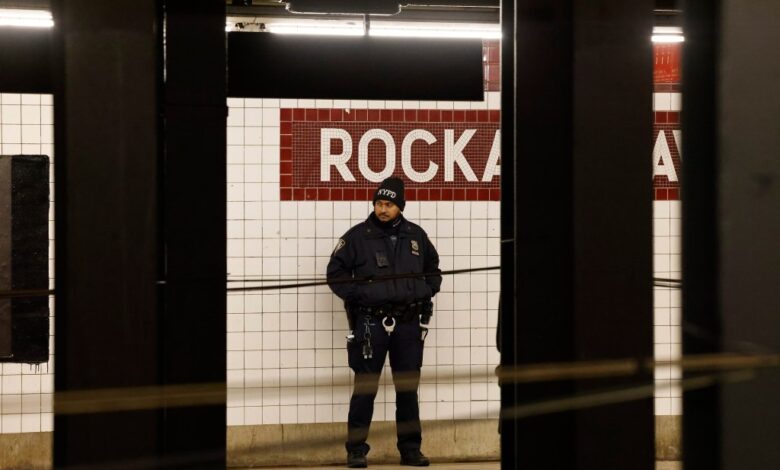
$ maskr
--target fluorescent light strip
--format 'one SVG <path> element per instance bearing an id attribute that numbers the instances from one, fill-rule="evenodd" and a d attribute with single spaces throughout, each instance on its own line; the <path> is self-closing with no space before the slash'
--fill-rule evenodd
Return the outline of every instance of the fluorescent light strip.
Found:
<path id="1" fill-rule="evenodd" d="M 653 34 L 662 35 L 682 35 L 683 31 L 681 27 L 671 26 L 655 26 L 653 29 Z"/>
<path id="2" fill-rule="evenodd" d="M 499 29 L 433 28 L 398 27 L 380 26 L 375 24 L 370 26 L 369 35 L 379 37 L 409 37 L 432 38 L 467 38 L 500 39 L 501 33 Z M 268 32 L 279 34 L 321 35 L 362 36 L 364 32 L 362 25 L 346 25 L 316 26 L 311 23 L 305 24 L 279 23 L 275 24 L 267 24 Z"/>
<path id="3" fill-rule="evenodd" d="M 655 43 L 679 43 L 684 42 L 684 37 L 682 28 L 678 27 L 654 27 L 652 32 L 651 41 Z"/>
<path id="4" fill-rule="evenodd" d="M 0 9 L 0 26 L 25 27 L 30 27 L 41 28 L 52 27 L 54 24 L 51 13 L 47 11 L 39 10 Z"/>
<path id="5" fill-rule="evenodd" d="M 651 38 L 652 42 L 657 43 L 680 43 L 684 42 L 684 36 L 680 35 L 652 35 Z"/>
<path id="6" fill-rule="evenodd" d="M 431 29 L 372 27 L 370 30 L 370 35 L 380 37 L 407 37 L 430 38 L 446 38 L 459 39 L 464 38 L 501 39 L 501 34 L 500 30 L 476 29 Z"/>
<path id="7" fill-rule="evenodd" d="M 319 35 L 336 36 L 362 36 L 364 33 L 362 26 L 317 26 L 289 24 L 268 24 L 267 28 L 269 32 L 277 34 Z"/>

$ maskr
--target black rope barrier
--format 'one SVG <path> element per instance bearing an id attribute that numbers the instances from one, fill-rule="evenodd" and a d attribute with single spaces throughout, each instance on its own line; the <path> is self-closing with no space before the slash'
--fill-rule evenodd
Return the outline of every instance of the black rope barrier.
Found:
<path id="1" fill-rule="evenodd" d="M 501 266 L 489 266 L 491 267 L 468 268 L 436 272 L 395 274 L 361 278 L 343 278 L 328 280 L 324 278 L 302 278 L 282 279 L 278 277 L 273 278 L 245 279 L 226 279 L 225 283 L 242 283 L 246 284 L 263 283 L 275 283 L 270 285 L 233 287 L 227 287 L 226 292 L 240 292 L 278 290 L 294 289 L 351 283 L 366 283 L 437 276 L 456 275 L 501 270 Z M 10 290 L 0 291 L 0 299 L 11 298 L 32 298 L 53 296 L 57 294 L 55 289 L 28 289 L 26 290 Z M 663 278 L 653 278 L 654 287 L 679 288 L 683 287 L 681 279 Z M 158 285 L 165 285 L 165 281 L 159 281 Z M 281 283 L 287 281 L 293 281 L 290 283 Z"/>
<path id="2" fill-rule="evenodd" d="M 420 278 L 438 276 L 463 274 L 488 271 L 499 270 L 501 266 L 491 266 L 493 267 L 467 268 L 455 270 L 420 273 L 413 273 L 393 274 L 378 276 L 359 278 L 341 278 L 328 280 L 323 278 L 310 282 L 302 282 L 291 284 L 278 284 L 266 286 L 236 287 L 227 289 L 228 292 L 276 290 L 311 287 L 327 285 L 357 283 L 364 283 L 382 282 L 394 280 Z M 245 281 L 248 282 L 261 282 L 259 281 Z"/>

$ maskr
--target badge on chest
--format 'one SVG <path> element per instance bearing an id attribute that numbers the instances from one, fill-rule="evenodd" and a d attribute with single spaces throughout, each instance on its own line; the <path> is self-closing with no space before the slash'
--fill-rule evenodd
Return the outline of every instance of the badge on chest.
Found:
<path id="1" fill-rule="evenodd" d="M 410 240 L 411 247 L 411 251 L 413 255 L 419 256 L 420 255 L 419 250 L 419 243 L 415 240 Z"/>
<path id="2" fill-rule="evenodd" d="M 381 268 L 390 266 L 389 265 L 389 260 L 387 255 L 386 252 L 382 251 L 377 251 L 375 254 L 376 259 L 377 267 Z"/>

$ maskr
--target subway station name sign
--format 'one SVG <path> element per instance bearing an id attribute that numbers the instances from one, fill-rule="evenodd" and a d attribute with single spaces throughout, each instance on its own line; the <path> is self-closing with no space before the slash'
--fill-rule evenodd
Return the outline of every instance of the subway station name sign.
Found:
<path id="1" fill-rule="evenodd" d="M 280 188 L 282 200 L 370 200 L 379 182 L 390 176 L 400 176 L 406 181 L 406 200 L 499 200 L 500 162 L 500 112 L 495 110 L 454 110 L 302 109 L 281 109 L 280 136 Z"/>

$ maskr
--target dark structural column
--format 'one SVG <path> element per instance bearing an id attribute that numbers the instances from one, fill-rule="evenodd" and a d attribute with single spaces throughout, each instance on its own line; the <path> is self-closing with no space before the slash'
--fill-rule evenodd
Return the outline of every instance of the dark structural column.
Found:
<path id="1" fill-rule="evenodd" d="M 514 211 L 502 210 L 502 238 L 513 238 L 515 248 L 502 251 L 502 294 L 505 301 L 502 362 L 504 366 L 652 357 L 651 158 L 652 55 L 650 38 L 653 2 L 545 0 L 502 2 L 503 15 L 513 14 L 514 22 L 503 22 L 504 41 L 514 42 L 514 60 L 502 67 L 515 67 L 514 84 L 504 74 L 502 90 L 514 89 L 514 109 L 502 109 L 504 131 L 514 130 L 514 148 L 502 148 L 502 204 L 513 204 Z M 506 469 L 653 469 L 654 461 L 652 375 L 572 381 L 568 380 L 506 385 L 502 395 L 502 466 Z M 581 397 L 583 403 L 606 392 L 615 402 L 543 412 L 536 404 L 562 398 Z M 618 399 L 610 392 L 623 390 L 638 391 L 632 398 Z"/>
<path id="2" fill-rule="evenodd" d="M 56 301 L 54 465 L 58 468 L 224 468 L 225 430 L 224 403 L 225 352 L 224 287 L 225 161 L 224 27 L 223 2 L 209 1 L 211 8 L 173 6 L 167 36 L 169 66 L 165 83 L 163 43 L 164 3 L 156 0 L 119 0 L 108 2 L 71 0 L 54 2 L 55 35 L 56 255 Z M 206 394 L 183 408 L 181 398 L 160 387 L 183 385 Z M 96 391 L 108 389 L 111 400 L 107 411 L 88 410 Z M 182 44 L 188 41 L 199 57 L 194 63 L 181 58 Z M 208 104 L 191 90 L 207 90 Z M 146 393 L 153 400 L 133 401 Z M 190 238 L 200 236 L 197 247 Z M 216 75 L 204 71 L 215 67 Z"/>
<path id="3" fill-rule="evenodd" d="M 515 124 L 515 43 L 513 39 L 514 29 L 514 1 L 503 1 L 501 8 L 501 25 L 502 31 L 500 68 L 501 76 L 501 162 L 502 174 L 500 182 L 501 188 L 501 288 L 497 336 L 496 340 L 501 356 L 501 367 L 512 367 L 516 361 L 516 344 L 514 340 L 516 301 L 516 296 L 512 294 L 516 288 L 516 278 L 517 272 L 515 235 L 517 219 L 515 215 L 516 188 L 514 151 L 516 139 Z M 500 426 L 502 462 L 513 462 L 517 459 L 515 441 L 516 430 L 511 422 L 501 420 Z M 511 384 L 502 384 L 501 389 L 501 397 L 502 407 L 511 406 L 517 402 L 516 388 Z"/>
<path id="4" fill-rule="evenodd" d="M 55 301 L 55 382 L 54 465 L 60 467 L 155 458 L 158 450 L 160 412 L 156 410 L 96 413 L 67 415 L 60 412 L 62 392 L 89 391 L 110 388 L 128 388 L 157 385 L 160 377 L 159 316 L 157 288 L 159 245 L 158 233 L 159 85 L 160 77 L 157 29 L 161 26 L 155 0 L 123 0 L 108 2 L 69 0 L 55 3 L 55 43 L 58 65 L 55 75 L 55 181 L 56 296 Z"/>
<path id="5" fill-rule="evenodd" d="M 754 2 L 689 0 L 683 5 L 685 41 L 683 71 L 683 286 L 683 346 L 685 354 L 732 353 L 780 354 L 780 317 L 777 310 L 777 287 L 780 283 L 780 189 L 778 185 L 780 136 L 777 123 L 780 115 L 780 89 L 776 86 L 780 70 L 780 57 L 767 46 L 780 43 L 780 4 L 774 1 Z M 776 401 L 780 387 L 780 371 L 776 368 L 708 375 L 717 385 L 685 392 L 683 405 L 684 459 L 685 468 L 740 469 L 780 468 L 780 447 L 776 446 L 780 428 L 780 407 Z M 684 374 L 687 380 L 701 375 L 693 372 Z"/>
<path id="6" fill-rule="evenodd" d="M 221 0 L 194 1 L 188 0 L 166 0 L 166 78 L 164 102 L 165 132 L 164 224 L 165 262 L 164 314 L 162 363 L 165 383 L 171 385 L 198 383 L 213 384 L 207 388 L 209 396 L 218 399 L 212 406 L 174 408 L 166 411 L 163 447 L 165 454 L 191 453 L 198 458 L 198 468 L 224 468 L 226 431 L 226 188 L 226 87 L 225 2 Z"/>

